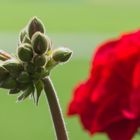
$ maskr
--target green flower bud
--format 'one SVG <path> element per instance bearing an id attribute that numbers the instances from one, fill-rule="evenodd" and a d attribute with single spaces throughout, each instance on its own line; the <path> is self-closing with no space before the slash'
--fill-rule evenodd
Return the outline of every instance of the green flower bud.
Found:
<path id="1" fill-rule="evenodd" d="M 23 39 L 22 43 L 26 43 L 31 44 L 31 41 L 29 37 L 27 36 L 29 35 L 25 35 Z"/>
<path id="2" fill-rule="evenodd" d="M 21 43 L 22 42 L 24 38 L 27 34 L 27 31 L 25 27 L 24 30 L 23 28 L 19 35 L 19 39 Z"/>
<path id="3" fill-rule="evenodd" d="M 33 36 L 31 41 L 33 46 L 34 51 L 38 54 L 45 54 L 43 53 L 47 52 L 48 49 L 50 45 L 50 41 L 48 37 L 43 34 L 39 32 L 36 32 Z"/>
<path id="4" fill-rule="evenodd" d="M 67 61 L 68 61 L 72 54 L 72 51 L 70 49 L 66 48 L 57 48 L 59 49 L 55 49 L 52 53 L 52 57 L 56 62 L 63 63 Z"/>
<path id="5" fill-rule="evenodd" d="M 21 72 L 18 78 L 18 81 L 21 83 L 29 83 L 31 79 L 30 80 L 30 76 L 29 73 L 28 73 L 24 71 L 22 72 Z"/>
<path id="6" fill-rule="evenodd" d="M 0 66 L 0 81 L 5 80 L 6 77 L 8 76 L 9 72 L 2 66 Z"/>
<path id="7" fill-rule="evenodd" d="M 11 60 L 4 61 L 3 65 L 2 66 L 9 72 L 12 77 L 16 77 L 23 69 L 23 65 L 21 63 L 14 59 L 9 59 Z"/>
<path id="8" fill-rule="evenodd" d="M 26 63 L 25 65 L 25 69 L 28 73 L 32 73 L 31 74 L 35 72 L 36 67 L 35 66 L 32 62 L 28 62 L 30 63 Z"/>
<path id="9" fill-rule="evenodd" d="M 33 61 L 36 66 L 36 67 L 40 67 L 45 65 L 46 63 L 46 59 L 47 59 L 45 55 L 36 55 L 33 60 Z"/>
<path id="10" fill-rule="evenodd" d="M 17 83 L 15 79 L 11 77 L 8 77 L 8 78 L 4 80 L 1 84 L 1 87 L 7 89 L 12 89 L 16 87 L 17 85 Z"/>
<path id="11" fill-rule="evenodd" d="M 43 78 L 49 75 L 48 74 L 48 73 L 44 67 L 37 67 L 36 72 L 32 74 L 32 78 L 36 81 L 38 81 L 38 80 Z"/>
<path id="12" fill-rule="evenodd" d="M 17 51 L 19 59 L 22 61 L 27 62 L 31 61 L 33 57 L 33 50 L 31 49 L 31 45 L 26 43 L 22 43 L 24 44 L 21 44 Z"/>
<path id="13" fill-rule="evenodd" d="M 31 39 L 35 32 L 36 33 L 38 31 L 42 33 L 46 32 L 45 31 L 45 29 L 43 24 L 37 17 L 33 17 L 35 18 L 31 19 L 30 23 L 29 21 L 28 30 L 29 36 Z"/>

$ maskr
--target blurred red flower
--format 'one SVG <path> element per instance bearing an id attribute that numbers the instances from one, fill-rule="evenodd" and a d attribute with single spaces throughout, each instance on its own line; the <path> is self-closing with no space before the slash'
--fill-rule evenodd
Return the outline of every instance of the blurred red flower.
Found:
<path id="1" fill-rule="evenodd" d="M 68 111 L 68 115 L 79 115 L 82 123 L 85 129 L 89 131 L 92 134 L 99 132 L 103 132 L 107 133 L 111 140 L 131 140 L 140 125 L 140 31 L 137 32 L 126 34 L 117 39 L 108 42 L 100 46 L 97 50 L 93 58 L 91 69 L 90 73 L 87 80 L 79 84 L 75 89 L 73 98 L 69 105 Z"/>

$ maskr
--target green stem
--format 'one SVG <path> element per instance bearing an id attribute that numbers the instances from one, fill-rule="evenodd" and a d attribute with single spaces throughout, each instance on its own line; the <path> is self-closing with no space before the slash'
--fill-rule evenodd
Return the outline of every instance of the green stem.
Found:
<path id="1" fill-rule="evenodd" d="M 48 77 L 43 79 L 44 85 L 45 94 L 47 98 L 49 104 L 50 110 L 52 117 L 53 122 L 56 134 L 57 140 L 68 140 L 68 136 L 66 128 L 63 117 L 60 105 L 58 100 L 57 95 L 52 82 L 50 78 Z"/>

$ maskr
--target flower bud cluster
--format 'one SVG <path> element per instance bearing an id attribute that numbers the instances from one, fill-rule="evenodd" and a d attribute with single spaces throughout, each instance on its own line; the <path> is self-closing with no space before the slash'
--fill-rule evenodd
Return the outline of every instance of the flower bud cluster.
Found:
<path id="1" fill-rule="evenodd" d="M 2 62 L 0 66 L 0 86 L 1 88 L 10 89 L 9 94 L 16 94 L 22 91 L 22 94 L 18 97 L 18 101 L 24 100 L 26 98 L 30 95 L 34 98 L 35 103 L 37 104 L 42 90 L 43 90 L 43 84 L 42 79 L 50 74 L 51 69 L 58 64 L 66 62 L 70 57 L 72 53 L 72 51 L 68 49 L 64 48 L 60 48 L 53 50 L 52 49 L 52 44 L 50 38 L 46 35 L 45 34 L 45 29 L 43 24 L 38 18 L 34 17 L 35 18 L 31 19 L 27 26 L 20 32 L 19 38 L 19 42 L 18 44 L 16 57 L 10 57 L 10 55 L 4 55 L 7 53 L 0 53 L 0 58 Z"/>

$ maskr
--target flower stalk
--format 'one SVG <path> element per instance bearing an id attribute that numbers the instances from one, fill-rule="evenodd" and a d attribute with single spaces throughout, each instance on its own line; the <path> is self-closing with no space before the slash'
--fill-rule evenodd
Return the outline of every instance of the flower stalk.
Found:
<path id="1" fill-rule="evenodd" d="M 48 77 L 43 79 L 44 85 L 45 94 L 47 98 L 50 109 L 51 114 L 55 130 L 57 138 L 57 140 L 68 140 L 68 136 L 65 124 L 62 113 L 58 98 L 52 82 L 50 78 Z"/>

